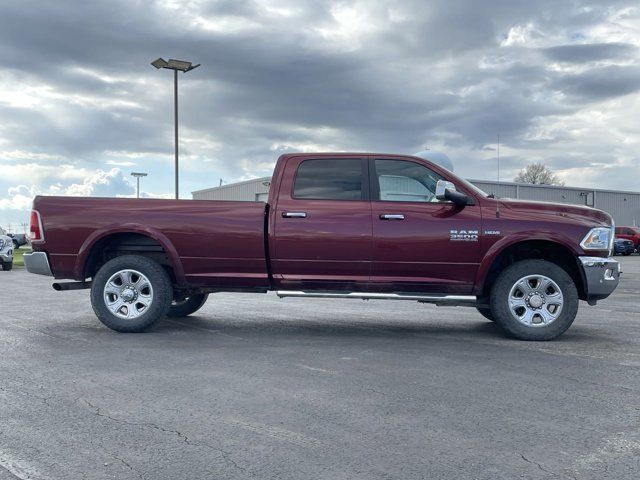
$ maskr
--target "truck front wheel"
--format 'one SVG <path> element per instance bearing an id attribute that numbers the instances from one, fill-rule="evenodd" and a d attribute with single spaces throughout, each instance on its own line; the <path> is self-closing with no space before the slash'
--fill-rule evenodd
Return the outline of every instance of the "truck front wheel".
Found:
<path id="1" fill-rule="evenodd" d="M 491 310 L 497 324 L 509 335 L 517 339 L 541 341 L 554 339 L 566 331 L 572 324 L 577 314 L 579 300 L 577 290 L 574 282 L 567 272 L 556 264 L 544 260 L 531 259 L 516 262 L 505 269 L 497 278 L 492 288 L 490 298 Z"/>
<path id="2" fill-rule="evenodd" d="M 119 332 L 141 332 L 148 329 L 158 321 L 167 315 L 173 296 L 173 291 L 170 279 L 163 267 L 156 262 L 146 257 L 135 255 L 123 255 L 109 261 L 103 265 L 93 279 L 91 289 L 91 302 L 95 313 L 103 324 L 110 328 Z"/>
<path id="3" fill-rule="evenodd" d="M 177 300 L 173 300 L 169 309 L 168 316 L 176 318 L 188 316 L 201 308 L 205 303 L 208 297 L 208 294 L 194 294 Z"/>

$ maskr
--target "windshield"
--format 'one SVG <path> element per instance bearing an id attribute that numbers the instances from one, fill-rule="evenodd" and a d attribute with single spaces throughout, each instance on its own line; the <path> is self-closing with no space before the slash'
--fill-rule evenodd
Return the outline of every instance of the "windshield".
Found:
<path id="1" fill-rule="evenodd" d="M 463 187 L 467 188 L 475 193 L 480 196 L 485 198 L 488 197 L 488 194 L 479 188 L 468 181 L 461 178 L 460 177 L 460 182 L 465 186 Z"/>

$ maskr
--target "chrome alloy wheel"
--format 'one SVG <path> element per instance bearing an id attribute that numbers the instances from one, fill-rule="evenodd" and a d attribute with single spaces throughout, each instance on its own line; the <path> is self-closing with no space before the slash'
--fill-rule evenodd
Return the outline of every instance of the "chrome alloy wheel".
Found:
<path id="1" fill-rule="evenodd" d="M 112 314 L 124 319 L 133 319 L 139 317 L 147 311 L 153 300 L 153 289 L 150 282 L 146 276 L 135 270 L 126 269 L 117 272 L 111 276 L 105 285 L 103 295 L 105 304 Z"/>
<path id="2" fill-rule="evenodd" d="M 561 313 L 563 305 L 563 295 L 558 285 L 551 279 L 542 275 L 528 275 L 518 280 L 511 288 L 507 302 L 511 315 L 518 321 L 524 325 L 530 327 L 536 327 L 549 325 L 557 319 Z"/>

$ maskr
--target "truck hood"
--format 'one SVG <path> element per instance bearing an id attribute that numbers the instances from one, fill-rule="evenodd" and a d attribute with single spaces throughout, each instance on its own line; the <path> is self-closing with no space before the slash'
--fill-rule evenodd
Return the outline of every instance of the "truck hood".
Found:
<path id="1" fill-rule="evenodd" d="M 501 198 L 499 201 L 501 206 L 512 210 L 526 212 L 536 213 L 546 215 L 553 215 L 572 219 L 589 225 L 593 225 L 610 227 L 612 224 L 612 217 L 606 212 L 586 206 L 572 205 L 548 202 Z"/>

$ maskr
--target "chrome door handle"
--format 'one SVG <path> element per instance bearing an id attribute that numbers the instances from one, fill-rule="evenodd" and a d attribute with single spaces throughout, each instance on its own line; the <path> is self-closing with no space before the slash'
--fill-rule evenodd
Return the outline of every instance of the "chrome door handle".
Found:
<path id="1" fill-rule="evenodd" d="M 406 217 L 402 214 L 380 214 L 380 219 L 383 220 L 404 220 L 405 218 Z"/>
<path id="2" fill-rule="evenodd" d="M 285 218 L 306 218 L 306 212 L 282 212 L 282 217 Z"/>

